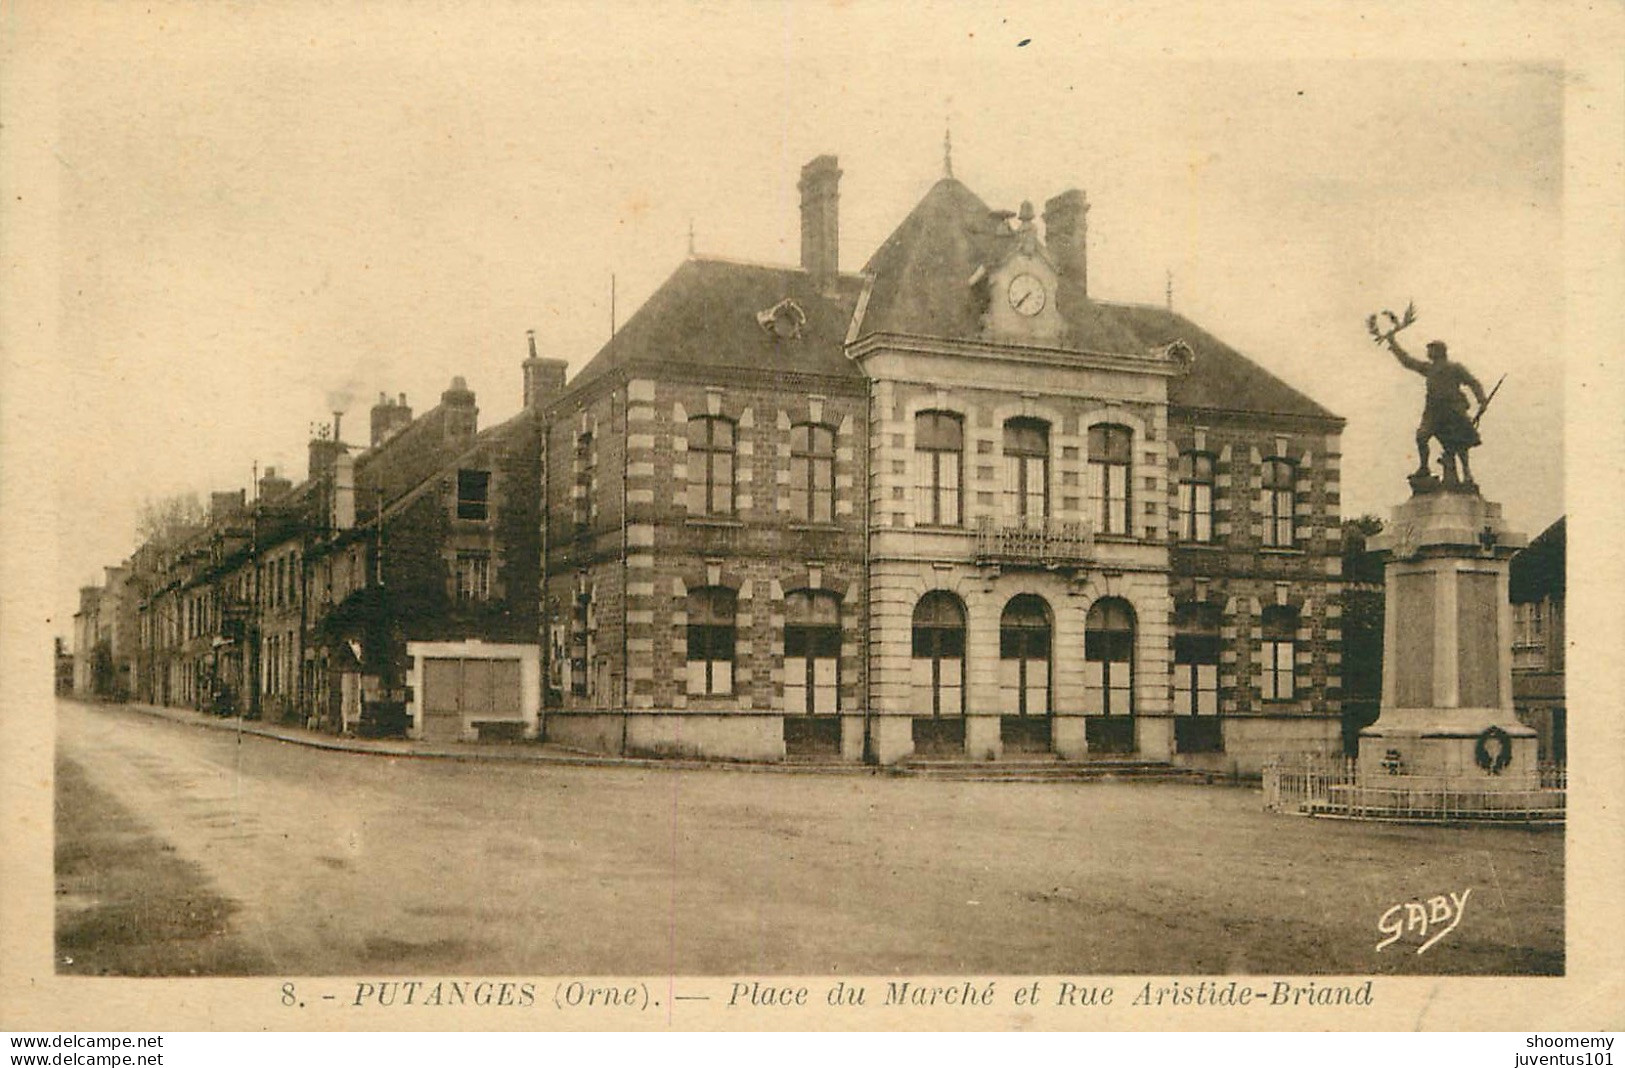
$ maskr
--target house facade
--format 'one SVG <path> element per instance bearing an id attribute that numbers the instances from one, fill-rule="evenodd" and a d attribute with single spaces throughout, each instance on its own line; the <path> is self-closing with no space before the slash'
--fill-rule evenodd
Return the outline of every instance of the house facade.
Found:
<path id="1" fill-rule="evenodd" d="M 1566 763 L 1566 684 L 1565 680 L 1566 528 L 1566 518 L 1557 520 L 1511 559 L 1509 580 L 1513 622 L 1512 669 L 1513 700 L 1520 721 L 1537 731 L 1539 760 Z"/>
<path id="2" fill-rule="evenodd" d="M 817 755 L 862 760 L 866 735 L 864 528 L 867 397 L 863 377 L 842 349 L 864 282 L 835 270 L 833 244 L 805 243 L 801 269 L 692 258 L 638 311 L 546 411 L 546 550 L 543 595 L 549 632 L 546 737 L 565 744 L 605 751 L 763 759 Z M 815 230 L 833 230 L 835 162 L 827 157 L 803 182 L 804 200 L 830 215 L 808 223 Z"/>
<path id="3" fill-rule="evenodd" d="M 406 734 L 442 740 L 497 736 L 535 737 L 539 726 L 540 419 L 533 404 L 507 423 L 480 432 L 475 396 L 459 377 L 431 410 L 415 418 L 403 398 L 379 397 L 366 447 L 345 443 L 337 419 L 310 441 L 308 477 L 297 485 L 269 468 L 249 499 L 244 491 L 213 494 L 206 523 L 163 532 L 136 551 L 129 564 L 138 639 L 130 656 L 137 699 L 346 732 Z M 543 361 L 527 362 L 527 390 L 542 388 L 530 380 Z M 552 367 L 555 391 L 564 375 Z"/>

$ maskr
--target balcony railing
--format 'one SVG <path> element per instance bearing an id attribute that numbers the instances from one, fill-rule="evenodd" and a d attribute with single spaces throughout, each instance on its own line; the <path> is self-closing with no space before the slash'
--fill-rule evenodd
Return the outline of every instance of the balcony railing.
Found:
<path id="1" fill-rule="evenodd" d="M 1088 563 L 1093 557 L 1093 531 L 1089 524 L 1076 521 L 1060 521 L 1052 518 L 1013 520 L 982 516 L 976 530 L 976 559 L 979 564 L 1053 568 L 1075 567 Z"/>

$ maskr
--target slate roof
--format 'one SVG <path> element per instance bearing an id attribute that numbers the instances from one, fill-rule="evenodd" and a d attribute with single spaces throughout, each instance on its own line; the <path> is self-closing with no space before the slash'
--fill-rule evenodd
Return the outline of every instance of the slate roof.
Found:
<path id="1" fill-rule="evenodd" d="M 1566 516 L 1555 522 L 1510 560 L 1510 600 L 1515 603 L 1529 603 L 1547 598 L 1564 599 L 1566 591 Z"/>
<path id="2" fill-rule="evenodd" d="M 698 257 L 687 259 L 570 382 L 572 390 L 615 368 L 638 365 L 667 369 L 790 371 L 845 378 L 862 374 L 844 354 L 844 341 L 868 275 L 873 283 L 859 326 L 859 336 L 884 333 L 974 341 L 981 340 L 980 311 L 970 297 L 969 280 L 979 268 L 998 265 L 1021 239 L 1004 220 L 962 182 L 946 177 L 936 183 L 869 260 L 862 275 L 840 274 L 826 291 L 804 270 Z M 1179 339 L 1191 346 L 1196 358 L 1192 371 L 1170 383 L 1170 403 L 1185 408 L 1338 420 L 1337 416 L 1181 315 L 1157 307 L 1090 300 L 1064 277 L 1055 303 L 1067 325 L 1064 347 L 1097 354 L 1140 355 Z M 800 339 L 778 338 L 756 316 L 789 297 L 808 317 Z"/>
<path id="3" fill-rule="evenodd" d="M 973 341 L 981 338 L 980 310 L 970 296 L 969 281 L 979 268 L 997 266 L 1011 251 L 1020 237 L 972 191 L 954 178 L 940 179 L 868 261 L 864 271 L 875 279 L 859 328 L 859 336 L 884 333 Z M 1064 277 L 1055 304 L 1067 325 L 1064 347 L 1097 354 L 1138 355 L 1180 339 L 1191 346 L 1197 359 L 1190 373 L 1171 381 L 1170 403 L 1188 408 L 1295 415 L 1323 419 L 1338 417 L 1181 315 L 1155 307 L 1090 300 Z"/>
<path id="4" fill-rule="evenodd" d="M 575 377 L 572 389 L 620 366 L 654 365 L 664 369 L 686 367 L 713 370 L 763 370 L 861 378 L 861 373 L 844 354 L 844 339 L 865 281 L 858 275 L 837 275 L 826 293 L 805 270 L 693 257 L 684 262 Z M 790 298 L 807 316 L 800 338 L 780 338 L 758 321 L 757 315 Z"/>
<path id="5" fill-rule="evenodd" d="M 1184 408 L 1296 415 L 1342 422 L 1341 418 L 1191 321 L 1170 310 L 1142 305 L 1101 303 L 1096 305 L 1141 339 L 1142 348 L 1162 346 L 1176 339 L 1189 343 L 1196 357 L 1188 373 L 1169 382 L 1169 404 Z"/>

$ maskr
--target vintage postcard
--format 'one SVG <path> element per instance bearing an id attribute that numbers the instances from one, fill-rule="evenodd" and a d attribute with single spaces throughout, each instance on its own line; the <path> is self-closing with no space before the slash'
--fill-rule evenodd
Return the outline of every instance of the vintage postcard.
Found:
<path id="1" fill-rule="evenodd" d="M 1384 5 L 1323 13 L 1270 5 L 990 9 L 983 5 L 161 4 L 13 4 L 4 14 L 3 161 L 4 911 L 0 1022 L 6 1029 L 543 1030 L 559 1029 L 1604 1030 L 1621 1025 L 1619 563 L 1622 24 L 1618 9 Z"/>

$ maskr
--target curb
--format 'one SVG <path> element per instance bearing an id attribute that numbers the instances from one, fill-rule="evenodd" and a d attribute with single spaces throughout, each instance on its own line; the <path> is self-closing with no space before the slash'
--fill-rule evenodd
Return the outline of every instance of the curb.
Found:
<path id="1" fill-rule="evenodd" d="M 380 756 L 455 761 L 550 765 L 569 767 L 598 767 L 655 770 L 704 770 L 758 773 L 879 776 L 898 773 L 890 769 L 867 765 L 840 765 L 791 762 L 781 763 L 611 756 L 559 750 L 543 751 L 533 748 L 536 743 L 515 743 L 512 748 L 474 745 L 452 749 L 414 745 L 411 741 L 378 741 L 308 733 L 294 728 L 274 727 L 230 717 L 217 717 L 196 711 L 132 702 L 77 702 L 84 708 L 116 708 L 201 729 L 252 735 L 289 744 L 333 752 L 345 752 Z"/>

